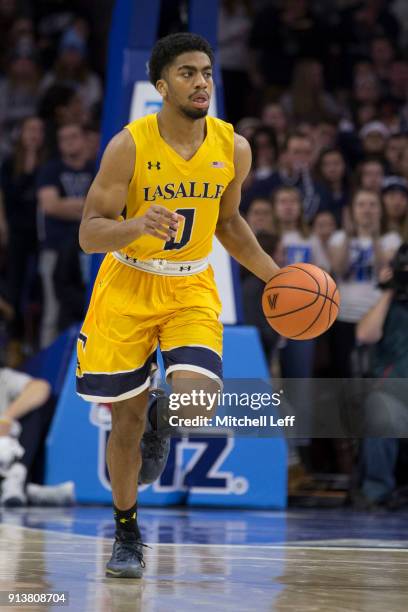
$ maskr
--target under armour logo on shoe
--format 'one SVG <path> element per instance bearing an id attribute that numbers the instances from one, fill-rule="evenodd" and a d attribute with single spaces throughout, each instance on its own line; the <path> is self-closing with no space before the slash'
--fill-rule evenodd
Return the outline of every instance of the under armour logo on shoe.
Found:
<path id="1" fill-rule="evenodd" d="M 154 166 L 157 170 L 160 170 L 161 168 L 161 163 L 158 161 L 154 163 L 155 162 L 148 161 L 147 166 L 150 171 Z"/>

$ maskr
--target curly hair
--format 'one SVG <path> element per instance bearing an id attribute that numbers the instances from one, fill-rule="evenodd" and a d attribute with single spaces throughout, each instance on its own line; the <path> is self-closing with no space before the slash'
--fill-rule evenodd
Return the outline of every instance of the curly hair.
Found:
<path id="1" fill-rule="evenodd" d="M 175 33 L 164 37 L 158 40 L 154 46 L 148 64 L 148 73 L 151 83 L 155 86 L 157 82 L 162 76 L 163 70 L 173 62 L 175 58 L 184 53 L 194 51 L 204 52 L 209 58 L 212 65 L 214 61 L 214 56 L 213 51 L 208 41 L 199 35 L 191 33 Z"/>

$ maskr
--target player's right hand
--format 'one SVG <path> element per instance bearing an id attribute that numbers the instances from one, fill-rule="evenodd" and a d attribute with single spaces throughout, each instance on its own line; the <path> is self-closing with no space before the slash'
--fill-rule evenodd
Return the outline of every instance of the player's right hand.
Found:
<path id="1" fill-rule="evenodd" d="M 176 236 L 180 220 L 182 219 L 182 216 L 170 211 L 164 207 L 159 205 L 152 205 L 140 219 L 142 223 L 142 233 L 150 235 L 158 238 L 167 241 Z"/>

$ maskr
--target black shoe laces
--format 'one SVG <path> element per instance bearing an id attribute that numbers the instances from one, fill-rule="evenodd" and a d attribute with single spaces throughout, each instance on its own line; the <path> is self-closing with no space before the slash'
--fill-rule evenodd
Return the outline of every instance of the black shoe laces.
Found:
<path id="1" fill-rule="evenodd" d="M 131 559 L 136 559 L 140 564 L 142 568 L 145 568 L 145 564 L 143 556 L 143 552 L 142 548 L 152 548 L 139 540 L 128 540 L 120 538 L 116 538 L 116 545 L 115 556 L 118 562 L 125 562 Z"/>

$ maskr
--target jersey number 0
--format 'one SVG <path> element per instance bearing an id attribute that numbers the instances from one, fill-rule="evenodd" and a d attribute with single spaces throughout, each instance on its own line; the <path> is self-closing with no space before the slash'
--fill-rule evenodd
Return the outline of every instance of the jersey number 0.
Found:
<path id="1" fill-rule="evenodd" d="M 195 213 L 194 207 L 189 209 L 177 209 L 175 212 L 181 215 L 185 218 L 183 232 L 179 239 L 176 243 L 175 238 L 171 238 L 170 240 L 165 243 L 164 250 L 170 250 L 179 249 L 183 247 L 190 241 L 191 237 L 194 219 Z"/>

